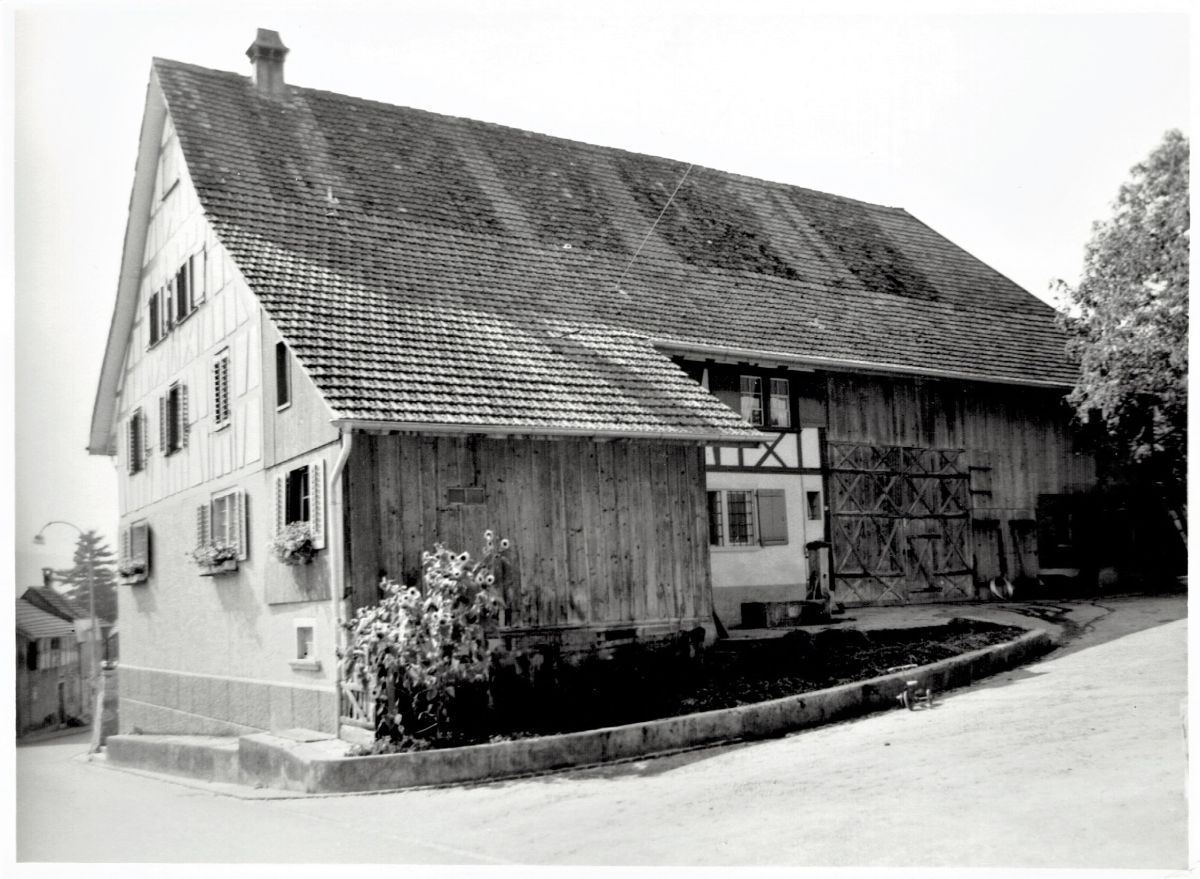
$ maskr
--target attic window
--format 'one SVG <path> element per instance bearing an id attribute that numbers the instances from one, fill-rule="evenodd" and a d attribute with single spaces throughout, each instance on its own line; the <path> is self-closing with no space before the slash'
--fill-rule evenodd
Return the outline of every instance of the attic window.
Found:
<path id="1" fill-rule="evenodd" d="M 224 349 L 215 356 L 212 366 L 213 372 L 212 378 L 213 384 L 213 415 L 216 428 L 220 429 L 230 424 L 230 415 L 231 409 L 229 387 L 229 373 L 230 357 L 228 349 Z"/>
<path id="2" fill-rule="evenodd" d="M 283 409 L 290 405 L 291 399 L 290 364 L 287 347 L 284 341 L 276 342 L 275 351 L 276 383 L 276 397 L 277 409 Z"/>

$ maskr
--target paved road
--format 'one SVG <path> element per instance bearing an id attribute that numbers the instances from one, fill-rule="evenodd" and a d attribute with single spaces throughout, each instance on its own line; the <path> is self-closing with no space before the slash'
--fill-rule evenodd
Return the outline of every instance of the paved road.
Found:
<path id="1" fill-rule="evenodd" d="M 370 796 L 249 800 L 85 763 L 86 738 L 58 739 L 18 749 L 18 859 L 63 861 L 195 861 L 630 864 L 748 864 L 1002 867 L 1179 868 L 1186 866 L 1185 756 L 1180 708 L 1185 692 L 1186 621 L 1182 596 L 1065 605 L 1076 639 L 1045 661 L 948 695 L 933 711 L 886 713 L 765 742 L 704 750 L 680 756 L 490 785 Z"/>

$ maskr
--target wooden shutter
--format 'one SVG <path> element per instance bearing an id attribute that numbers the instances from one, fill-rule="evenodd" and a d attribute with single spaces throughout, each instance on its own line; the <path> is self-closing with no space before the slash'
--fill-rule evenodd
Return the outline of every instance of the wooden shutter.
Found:
<path id="1" fill-rule="evenodd" d="M 277 475 L 274 481 L 275 485 L 274 496 L 275 500 L 274 521 L 274 530 L 275 534 L 280 534 L 285 526 L 286 504 L 286 475 Z"/>
<path id="2" fill-rule="evenodd" d="M 139 410 L 141 424 L 140 429 L 141 439 L 143 443 L 143 467 L 147 466 L 147 462 L 151 454 L 153 445 L 150 436 L 149 430 L 148 415 L 145 410 Z"/>
<path id="3" fill-rule="evenodd" d="M 188 445 L 188 429 L 189 425 L 188 410 L 188 393 L 186 385 L 178 385 L 178 412 L 179 448 L 186 448 Z"/>
<path id="4" fill-rule="evenodd" d="M 126 434 L 126 442 L 127 472 L 131 474 L 137 472 L 137 468 L 138 440 L 136 426 L 138 412 L 135 411 L 128 420 Z"/>
<path id="5" fill-rule="evenodd" d="M 324 467 L 324 460 L 318 460 L 308 466 L 308 474 L 310 501 L 310 522 L 313 533 L 313 547 L 321 550 L 325 545 L 324 487 L 323 475 Z"/>
<path id="6" fill-rule="evenodd" d="M 143 522 L 129 527 L 127 535 L 130 546 L 129 553 L 129 558 L 141 562 L 149 568 L 149 529 L 147 523 Z"/>
<path id="7" fill-rule="evenodd" d="M 248 547 L 246 509 L 246 496 L 244 492 L 239 490 L 236 494 L 227 514 L 233 517 L 229 530 L 237 544 L 238 550 L 237 559 L 246 560 L 248 556 Z"/>
<path id="8" fill-rule="evenodd" d="M 161 452 L 166 453 L 167 449 L 167 434 L 168 430 L 167 403 L 167 396 L 159 397 L 159 447 Z"/>
<path id="9" fill-rule="evenodd" d="M 207 502 L 198 506 L 196 512 L 197 520 L 196 543 L 197 547 L 201 547 L 205 545 L 209 542 L 210 527 L 210 516 L 211 512 L 209 503 Z"/>
<path id="10" fill-rule="evenodd" d="M 784 489 L 759 489 L 757 496 L 760 542 L 762 546 L 775 545 L 783 545 L 788 543 L 788 532 Z"/>
<path id="11" fill-rule="evenodd" d="M 193 294 L 193 301 L 196 306 L 205 301 L 207 281 L 207 244 L 203 249 L 192 257 L 193 272 L 192 276 Z"/>
<path id="12" fill-rule="evenodd" d="M 212 377 L 213 385 L 213 420 L 215 425 L 220 425 L 224 422 L 223 411 L 223 396 L 224 392 L 222 375 L 224 358 L 219 356 L 213 363 Z"/>
<path id="13" fill-rule="evenodd" d="M 121 529 L 120 539 L 119 562 L 124 563 L 131 559 L 131 530 L 129 527 Z"/>

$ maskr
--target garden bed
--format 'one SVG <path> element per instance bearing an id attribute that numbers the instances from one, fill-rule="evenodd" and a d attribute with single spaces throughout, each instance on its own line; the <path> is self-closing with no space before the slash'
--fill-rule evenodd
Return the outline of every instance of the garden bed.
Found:
<path id="1" fill-rule="evenodd" d="M 396 753 L 512 740 L 617 726 L 741 706 L 808 693 L 881 676 L 901 665 L 926 665 L 1018 638 L 1025 629 L 956 618 L 946 625 L 866 632 L 854 629 L 796 630 L 778 638 L 724 641 L 697 656 L 680 648 L 681 641 L 667 647 L 637 646 L 607 657 L 596 654 L 574 664 L 552 654 L 520 657 L 497 671 L 491 688 L 491 706 L 468 728 L 437 739 L 385 741 L 354 749 L 353 755 Z"/>

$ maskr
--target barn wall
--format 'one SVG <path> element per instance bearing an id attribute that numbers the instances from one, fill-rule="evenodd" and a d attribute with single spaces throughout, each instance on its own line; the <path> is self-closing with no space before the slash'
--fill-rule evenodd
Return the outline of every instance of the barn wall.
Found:
<path id="1" fill-rule="evenodd" d="M 985 580 L 999 573 L 999 561 L 990 532 L 998 529 L 1004 533 L 1003 547 L 1010 576 L 1036 562 L 1036 530 L 1033 526 L 1040 494 L 1065 494 L 1084 490 L 1096 484 L 1096 462 L 1071 426 L 1071 413 L 1063 398 L 1064 391 L 941 380 L 840 374 L 828 375 L 828 440 L 932 448 L 965 449 L 971 466 L 971 499 L 977 578 Z M 1019 559 L 1014 541 L 1020 542 L 1024 557 Z"/>
<path id="2" fill-rule="evenodd" d="M 381 574 L 412 584 L 419 580 L 421 553 L 439 541 L 456 551 L 479 552 L 486 528 L 511 541 L 510 564 L 498 583 L 508 610 L 507 625 L 516 630 L 545 629 L 591 631 L 634 627 L 642 634 L 712 623 L 702 448 L 690 444 L 632 441 L 547 440 L 359 435 L 347 468 L 348 566 L 355 607 L 375 602 Z M 459 486 L 478 486 L 484 490 L 483 504 L 449 505 L 446 489 Z"/>

